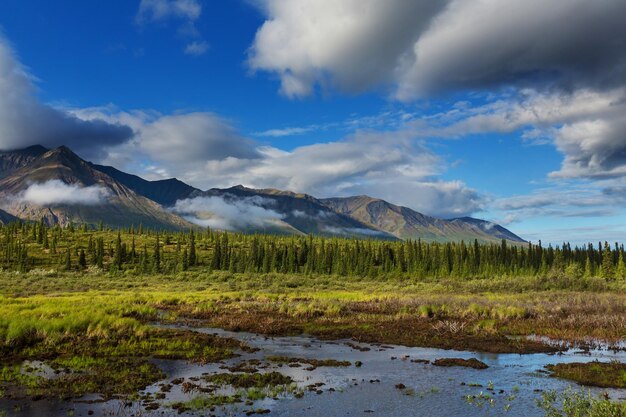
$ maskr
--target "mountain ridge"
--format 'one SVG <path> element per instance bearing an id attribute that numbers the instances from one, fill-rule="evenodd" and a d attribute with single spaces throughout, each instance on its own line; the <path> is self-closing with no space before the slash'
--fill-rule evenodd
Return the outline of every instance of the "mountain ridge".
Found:
<path id="1" fill-rule="evenodd" d="M 176 213 L 177 203 L 203 198 L 214 197 L 233 207 L 252 205 L 280 217 L 268 227 L 252 226 L 240 231 L 297 234 L 316 234 L 326 236 L 389 239 L 421 239 L 425 241 L 468 241 L 476 239 L 485 242 L 495 242 L 503 239 L 516 243 L 524 243 L 523 239 L 500 225 L 471 217 L 442 219 L 420 213 L 410 208 L 393 204 L 382 199 L 365 195 L 345 197 L 320 198 L 307 194 L 271 188 L 256 189 L 238 185 L 228 188 L 214 188 L 203 191 L 175 178 L 152 181 L 122 171 L 112 166 L 99 165 L 82 159 L 69 148 L 62 146 L 51 150 L 38 145 L 27 148 L 0 152 L 0 197 L 2 201 L 0 221 L 9 221 L 14 218 L 37 220 L 43 218 L 52 223 L 66 223 L 70 221 L 96 222 L 98 216 L 111 225 L 124 226 L 141 223 L 158 227 L 175 228 L 194 227 L 191 217 Z M 77 187 L 101 186 L 108 194 L 107 200 L 97 206 L 79 206 L 68 204 L 51 204 L 40 206 L 17 201 L 15 197 L 24 192 L 30 185 L 44 183 L 53 180 Z M 203 214 L 207 219 L 220 214 L 210 211 Z"/>

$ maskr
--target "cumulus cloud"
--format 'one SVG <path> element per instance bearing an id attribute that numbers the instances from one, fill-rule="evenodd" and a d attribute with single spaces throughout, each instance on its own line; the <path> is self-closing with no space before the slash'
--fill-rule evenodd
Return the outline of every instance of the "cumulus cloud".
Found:
<path id="1" fill-rule="evenodd" d="M 132 137 L 132 130 L 127 126 L 117 123 L 109 123 L 101 119 L 83 120 L 64 110 L 55 108 L 40 102 L 37 97 L 34 78 L 20 62 L 8 41 L 0 33 L 0 149 L 14 149 L 36 144 L 51 147 L 66 145 L 87 157 L 101 154 L 104 148 L 124 143 Z"/>
<path id="2" fill-rule="evenodd" d="M 251 197 L 225 197 L 212 196 L 208 197 L 198 197 L 177 201 L 172 210 L 194 223 L 202 226 L 225 230 L 237 230 L 241 231 L 251 227 L 259 228 L 275 226 L 284 216 L 269 208 L 274 201 L 255 196 Z"/>
<path id="3" fill-rule="evenodd" d="M 102 162 L 153 179 L 175 176 L 201 189 L 224 187 L 240 184 L 255 188 L 275 188 L 307 193 L 320 197 L 345 196 L 357 194 L 369 194 L 385 198 L 394 203 L 402 204 L 429 214 L 451 216 L 470 214 L 481 209 L 486 200 L 461 182 L 440 181 L 435 179 L 445 168 L 445 162 L 418 140 L 414 131 L 399 130 L 386 132 L 360 131 L 339 141 L 302 146 L 286 151 L 270 146 L 264 146 L 241 135 L 230 121 L 210 113 L 197 113 L 166 116 L 141 112 L 120 112 L 110 108 L 76 110 L 77 115 L 88 120 L 94 117 L 111 121 L 120 120 L 132 127 L 136 134 L 134 140 L 120 147 L 110 149 L 108 158 Z M 150 161 L 150 164 L 137 164 L 138 160 Z"/>
<path id="4" fill-rule="evenodd" d="M 265 0 L 260 3 L 268 18 L 258 31 L 250 52 L 249 63 L 252 69 L 270 71 L 278 74 L 281 81 L 281 91 L 290 98 L 311 94 L 315 84 L 326 84 L 350 91 L 360 91 L 380 83 L 392 82 L 397 67 L 401 65 L 418 36 L 427 26 L 431 17 L 445 5 L 444 1 L 435 0 L 417 1 L 393 0 L 304 0 L 300 1 L 278 0 Z"/>
<path id="5" fill-rule="evenodd" d="M 99 160 L 103 163 L 113 165 L 121 169 L 126 169 L 153 179 L 168 178 L 174 176 L 193 183 L 204 188 L 215 185 L 211 178 L 207 176 L 206 164 L 216 161 L 224 161 L 232 158 L 238 161 L 253 161 L 261 157 L 255 142 L 241 135 L 232 122 L 214 113 L 204 112 L 187 113 L 171 115 L 143 111 L 125 112 L 111 106 L 73 110 L 73 114 L 84 120 L 97 119 L 122 123 L 133 128 L 134 134 L 132 141 L 109 149 L 107 158 Z M 137 161 L 149 161 L 138 166 Z"/>
<path id="6" fill-rule="evenodd" d="M 626 113 L 613 118 L 607 117 L 603 119 L 587 120 L 563 126 L 556 131 L 555 138 L 556 147 L 565 155 L 561 170 L 551 173 L 551 177 L 570 177 L 605 178 L 626 176 Z M 624 112 L 626 106 L 621 106 Z"/>
<path id="7" fill-rule="evenodd" d="M 500 85 L 535 86 L 539 83 L 567 89 L 576 88 L 613 86 L 622 84 L 626 75 L 626 63 L 624 59 L 624 45 L 626 41 L 626 29 L 622 18 L 626 12 L 626 2 L 615 0 L 591 2 L 580 0 L 560 0 L 547 2 L 540 0 L 455 0 L 431 22 L 429 29 L 416 41 L 412 48 L 414 61 L 400 72 L 397 95 L 400 99 L 409 99 L 442 90 L 487 88 Z"/>
<path id="8" fill-rule="evenodd" d="M 626 4 L 619 0 L 589 2 L 582 0 L 451 0 L 447 1 L 305 0 L 296 2 L 285 0 L 264 0 L 261 4 L 267 19 L 257 33 L 251 49 L 249 62 L 252 69 L 269 71 L 279 76 L 283 93 L 289 96 L 304 96 L 312 93 L 316 85 L 333 86 L 349 91 L 361 91 L 392 83 L 396 98 L 410 100 L 436 92 L 458 89 L 478 89 L 504 85 L 524 86 L 541 84 L 566 89 L 587 87 L 600 89 L 623 84 L 626 76 L 624 49 L 626 30 L 622 17 L 626 14 Z"/>
<path id="9" fill-rule="evenodd" d="M 561 169 L 550 174 L 551 178 L 605 178 L 626 176 L 626 119 L 626 89 L 621 87 L 604 91 L 581 89 L 572 92 L 524 90 L 516 94 L 498 98 L 486 104 L 464 108 L 455 107 L 444 113 L 433 116 L 426 124 L 423 119 L 410 122 L 421 137 L 460 138 L 473 134 L 500 132 L 505 133 L 521 131 L 522 139 L 537 144 L 554 144 L 564 157 Z"/>
<path id="10" fill-rule="evenodd" d="M 43 183 L 32 184 L 25 190 L 16 197 L 16 201 L 31 203 L 42 206 L 55 205 L 94 205 L 101 204 L 109 194 L 108 190 L 98 185 L 86 186 L 75 184 L 67 184 L 59 180 L 50 180 Z"/>
<path id="11" fill-rule="evenodd" d="M 395 98 L 402 101 L 429 98 L 442 92 L 485 91 L 496 95 L 483 106 L 460 106 L 437 118 L 414 121 L 414 128 L 423 137 L 462 137 L 472 133 L 524 131 L 524 138 L 535 143 L 553 143 L 564 157 L 561 169 L 551 174 L 553 178 L 606 178 L 626 175 L 626 93 L 626 27 L 623 23 L 626 3 L 619 0 L 588 1 L 580 0 L 451 0 L 439 2 L 355 0 L 305 0 L 297 2 L 282 0 L 260 1 L 266 20 L 257 33 L 250 51 L 249 64 L 253 70 L 264 70 L 279 76 L 283 93 L 291 97 L 311 95 L 318 86 L 352 92 L 368 90 L 387 85 Z M 320 128 L 314 125 L 302 128 L 275 129 L 263 133 L 270 136 L 297 134 Z M 498 98 L 498 92 L 506 92 L 505 97 Z"/>
<path id="12" fill-rule="evenodd" d="M 208 172 L 215 177 L 221 175 L 227 183 L 242 183 L 261 188 L 272 187 L 310 193 L 318 195 L 350 188 L 359 183 L 370 182 L 392 175 L 417 179 L 436 174 L 439 169 L 439 158 L 423 146 L 415 143 L 409 138 L 402 137 L 401 133 L 380 134 L 376 133 L 359 133 L 340 141 L 314 144 L 298 147 L 289 152 L 270 147 L 257 148 L 262 157 L 255 161 L 244 160 L 237 158 L 228 158 L 207 163 Z"/>
<path id="13" fill-rule="evenodd" d="M 154 159 L 182 163 L 199 160 L 210 161 L 223 159 L 229 157 L 251 159 L 257 158 L 259 154 L 255 149 L 252 142 L 241 135 L 231 122 L 215 114 L 214 113 L 191 113 L 161 117 L 143 126 L 139 133 L 139 139 L 142 149 L 151 155 Z"/>

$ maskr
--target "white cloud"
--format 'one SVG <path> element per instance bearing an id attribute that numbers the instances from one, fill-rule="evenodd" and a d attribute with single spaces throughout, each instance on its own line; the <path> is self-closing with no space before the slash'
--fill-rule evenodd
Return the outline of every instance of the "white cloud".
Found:
<path id="1" fill-rule="evenodd" d="M 485 202 L 484 197 L 461 182 L 436 180 L 438 176 L 445 168 L 445 164 L 438 156 L 416 139 L 416 132 L 408 130 L 384 132 L 360 131 L 339 141 L 301 146 L 289 151 L 261 145 L 240 135 L 234 126 L 227 120 L 210 113 L 196 113 L 165 116 L 140 112 L 117 112 L 112 108 L 82 109 L 75 113 L 87 119 L 96 117 L 111 121 L 120 120 L 132 127 L 136 134 L 132 142 L 109 150 L 109 157 L 103 162 L 148 178 L 158 179 L 174 176 L 202 189 L 229 187 L 238 183 L 255 188 L 275 188 L 307 193 L 320 197 L 345 196 L 357 194 L 370 194 L 429 214 L 449 217 L 465 215 L 481 210 Z"/>
<path id="2" fill-rule="evenodd" d="M 626 12 L 626 3 L 620 0 L 591 1 L 579 0 L 455 0 L 431 22 L 428 30 L 416 41 L 412 49 L 413 62 L 399 71 L 397 97 L 401 99 L 411 99 L 444 90 L 489 88 L 505 85 L 523 86 L 550 85 L 565 89 L 623 84 L 626 74 L 623 45 L 626 40 L 626 28 L 622 18 Z"/>
<path id="3" fill-rule="evenodd" d="M 363 91 L 387 84 L 392 85 L 395 97 L 402 100 L 411 100 L 441 91 L 460 89 L 479 89 L 510 85 L 519 86 L 550 85 L 565 89 L 587 87 L 594 88 L 621 85 L 626 78 L 626 65 L 623 46 L 626 39 L 626 26 L 622 23 L 626 11 L 626 3 L 620 0 L 589 1 L 581 0 L 445 0 L 438 1 L 368 0 L 264 0 L 261 4 L 266 20 L 258 31 L 251 49 L 249 63 L 252 69 L 273 72 L 281 78 L 281 92 L 291 97 L 307 96 L 313 92 L 316 85 L 350 91 Z"/>
<path id="4" fill-rule="evenodd" d="M 623 23 L 626 3 L 619 0 L 590 1 L 580 0 L 453 0 L 436 2 L 356 0 L 264 0 L 260 5 L 267 19 L 258 31 L 250 52 L 249 63 L 252 69 L 269 71 L 281 78 L 281 92 L 291 97 L 309 96 L 318 87 L 354 92 L 388 86 L 397 100 L 410 101 L 449 91 L 486 91 L 504 95 L 481 106 L 459 105 L 439 117 L 412 122 L 417 136 L 463 137 L 473 133 L 525 131 L 524 138 L 535 143 L 553 143 L 564 156 L 562 168 L 550 175 L 554 178 L 602 178 L 626 175 L 626 59 L 626 27 Z M 262 134 L 276 136 L 306 133 L 323 127 L 313 125 L 300 128 L 272 129 Z"/>
<path id="5" fill-rule="evenodd" d="M 119 123 L 109 123 L 100 119 L 83 120 L 62 109 L 58 109 L 42 103 L 37 99 L 34 78 L 20 62 L 8 41 L 0 35 L 0 149 L 15 149 L 37 144 L 49 147 L 66 145 L 86 156 L 102 154 L 103 148 L 122 143 L 130 139 L 132 135 L 131 129 Z"/>
<path id="6" fill-rule="evenodd" d="M 199 56 L 203 55 L 208 51 L 209 47 L 209 46 L 208 42 L 204 41 L 196 41 L 189 43 L 185 48 L 184 53 L 188 55 Z"/>
<path id="7" fill-rule="evenodd" d="M 416 1 L 394 0 L 303 0 L 299 1 L 281 0 L 264 0 L 262 10 L 267 14 L 267 20 L 258 31 L 250 53 L 249 62 L 252 69 L 276 72 L 281 80 L 281 92 L 290 97 L 304 96 L 311 93 L 315 84 L 332 85 L 348 91 L 359 91 L 376 84 L 392 81 L 394 71 L 402 62 L 421 31 L 425 28 L 431 16 L 446 3 L 436 0 Z"/>
<path id="8" fill-rule="evenodd" d="M 31 203 L 42 206 L 63 204 L 68 205 L 96 205 L 102 203 L 109 194 L 106 189 L 98 185 L 87 186 L 87 187 L 76 184 L 67 184 L 59 180 L 50 180 L 43 183 L 32 184 L 25 190 L 16 197 L 16 201 Z"/>
<path id="9" fill-rule="evenodd" d="M 172 210 L 177 213 L 183 215 L 187 220 L 199 225 L 224 230 L 245 230 L 250 227 L 267 227 L 276 226 L 284 216 L 267 207 L 272 205 L 273 201 L 256 196 L 236 198 L 227 198 L 212 196 L 210 197 L 198 197 L 177 201 Z"/>

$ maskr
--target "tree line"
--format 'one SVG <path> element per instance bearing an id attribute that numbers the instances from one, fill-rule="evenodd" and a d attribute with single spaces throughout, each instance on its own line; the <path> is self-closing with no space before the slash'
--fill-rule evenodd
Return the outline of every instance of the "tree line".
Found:
<path id="1" fill-rule="evenodd" d="M 113 230 L 101 224 L 94 229 L 84 225 L 77 227 L 71 224 L 63 228 L 57 225 L 50 227 L 42 221 L 38 223 L 18 222 L 0 226 L 0 268 L 25 272 L 34 268 L 54 268 L 77 272 L 91 268 L 110 272 L 129 271 L 139 274 L 173 273 L 190 269 L 217 270 L 239 273 L 277 273 L 374 277 L 388 275 L 422 278 L 459 278 L 561 274 L 573 277 L 601 277 L 607 279 L 626 279 L 624 246 L 607 242 L 573 247 L 568 242 L 561 245 L 544 247 L 541 242 L 518 245 L 503 240 L 498 243 L 460 242 L 434 243 L 419 240 L 393 241 L 365 240 L 311 236 L 251 235 L 216 231 L 209 229 L 175 232 L 146 229 L 142 226 Z"/>

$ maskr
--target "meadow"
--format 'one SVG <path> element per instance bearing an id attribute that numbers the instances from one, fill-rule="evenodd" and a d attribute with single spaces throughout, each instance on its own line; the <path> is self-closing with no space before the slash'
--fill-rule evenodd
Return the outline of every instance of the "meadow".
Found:
<path id="1" fill-rule="evenodd" d="M 626 281 L 620 278 L 621 248 L 586 252 L 595 258 L 591 274 L 588 258 L 581 260 L 575 250 L 559 248 L 542 255 L 536 269 L 524 249 L 502 245 L 454 245 L 418 243 L 432 251 L 451 252 L 438 260 L 451 268 L 445 277 L 440 266 L 425 268 L 424 254 L 417 260 L 407 254 L 410 243 L 364 242 L 336 239 L 267 237 L 208 232 L 184 233 L 76 228 L 62 229 L 38 225 L 4 226 L 0 252 L 5 254 L 0 279 L 0 393 L 7 398 L 75 398 L 87 393 L 99 393 L 105 398 L 133 394 L 164 376 L 149 359 L 176 359 L 204 363 L 231 357 L 236 349 L 248 349 L 244 344 L 231 339 L 179 329 L 155 327 L 154 323 L 212 327 L 270 335 L 313 335 L 323 339 L 351 339 L 355 341 L 499 353 L 556 352 L 568 344 L 586 347 L 601 344 L 617 347 L 626 337 Z M 22 372 L 23 364 L 42 361 L 61 377 L 53 379 Z M 326 267 L 318 267 L 334 249 L 354 253 L 355 262 L 343 265 L 333 257 Z M 308 260 L 303 260 L 296 243 L 310 243 Z M 215 260 L 218 249 L 231 258 L 225 265 Z M 475 254 L 463 259 L 463 250 L 479 255 L 485 264 L 476 264 Z M 272 255 L 259 255 L 264 246 L 274 247 Z M 380 253 L 380 261 L 365 261 L 369 254 Z M 317 253 L 316 261 L 310 262 L 312 247 Z M 415 268 L 433 272 L 418 275 Z M 488 270 L 502 271 L 486 276 Z M 548 343 L 542 336 L 559 342 Z M 405 253 L 404 262 L 396 254 Z"/>

